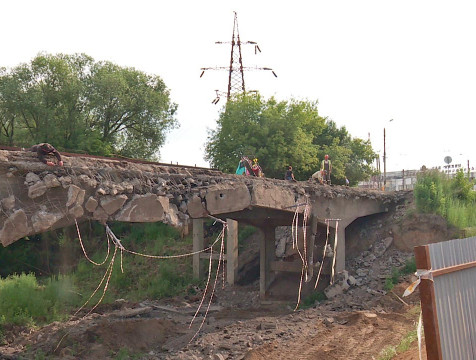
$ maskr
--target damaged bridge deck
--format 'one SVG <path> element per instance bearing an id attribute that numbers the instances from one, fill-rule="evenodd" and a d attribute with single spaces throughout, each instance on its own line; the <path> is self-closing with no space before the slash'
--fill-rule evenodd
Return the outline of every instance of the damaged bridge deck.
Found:
<path id="1" fill-rule="evenodd" d="M 359 217 L 386 211 L 389 205 L 400 200 L 398 193 L 388 193 L 337 186 L 331 187 L 309 182 L 290 182 L 282 180 L 249 177 L 227 174 L 209 169 L 136 163 L 127 161 L 63 156 L 64 167 L 50 167 L 42 164 L 32 152 L 0 150 L 0 241 L 5 247 L 23 237 L 74 224 L 84 220 L 138 222 L 163 222 L 176 227 L 185 226 L 192 219 L 201 219 L 211 215 L 225 219 L 231 219 L 256 226 L 264 232 L 263 245 L 274 242 L 274 228 L 281 225 L 291 225 L 297 204 L 307 203 L 311 206 L 311 224 L 323 223 L 327 218 L 340 218 L 337 270 L 343 269 L 345 258 L 345 227 Z M 262 246 L 262 256 L 270 256 L 270 246 Z"/>

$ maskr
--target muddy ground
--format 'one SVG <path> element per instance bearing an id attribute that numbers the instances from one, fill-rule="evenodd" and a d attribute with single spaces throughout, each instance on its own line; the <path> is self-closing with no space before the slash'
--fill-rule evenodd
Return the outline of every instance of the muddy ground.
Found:
<path id="1" fill-rule="evenodd" d="M 231 359 L 381 359 L 383 348 L 398 345 L 409 332 L 416 329 L 419 312 L 419 291 L 402 300 L 403 291 L 414 279 L 408 274 L 390 293 L 384 290 L 385 279 L 390 276 L 392 268 L 403 266 L 411 255 L 412 237 L 416 243 L 423 236 L 434 239 L 452 236 L 438 218 L 406 216 L 407 204 L 388 214 L 371 218 L 354 226 L 346 236 L 350 245 L 346 266 L 353 281 L 349 288 L 326 300 L 295 311 L 300 276 L 276 283 L 272 289 L 276 293 L 288 295 L 287 299 L 259 301 L 259 280 L 253 280 L 245 285 L 223 286 L 220 279 L 206 318 L 207 298 L 198 315 L 190 325 L 202 298 L 200 294 L 157 301 L 152 299 L 133 304 L 120 299 L 113 304 L 99 306 L 93 314 L 61 323 L 54 323 L 36 330 L 13 328 L 5 333 L 6 344 L 0 347 L 1 359 L 214 359 L 218 360 Z M 409 350 L 397 355 L 394 359 L 418 359 L 418 343 L 414 342 Z"/>

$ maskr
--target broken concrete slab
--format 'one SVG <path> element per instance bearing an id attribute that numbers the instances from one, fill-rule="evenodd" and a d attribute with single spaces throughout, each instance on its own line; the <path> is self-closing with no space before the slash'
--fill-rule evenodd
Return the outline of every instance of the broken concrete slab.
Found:
<path id="1" fill-rule="evenodd" d="M 218 214 L 244 210 L 251 205 L 251 196 L 247 186 L 242 183 L 237 183 L 235 184 L 221 184 L 212 186 L 207 190 L 206 199 L 207 210 L 212 214 Z"/>
<path id="2" fill-rule="evenodd" d="M 6 211 L 11 210 L 14 208 L 15 204 L 15 199 L 14 195 L 11 195 L 5 198 L 0 201 L 1 208 Z"/>
<path id="3" fill-rule="evenodd" d="M 108 215 L 112 215 L 113 214 L 121 208 L 127 200 L 129 198 L 125 195 L 120 195 L 116 196 L 107 196 L 100 199 L 100 202 L 101 206 Z"/>
<path id="4" fill-rule="evenodd" d="M 98 202 L 94 197 L 90 196 L 86 202 L 85 206 L 86 210 L 90 212 L 94 212 L 96 209 L 98 205 Z"/>
<path id="5" fill-rule="evenodd" d="M 25 211 L 20 209 L 15 211 L 12 215 L 8 217 L 0 231 L 0 239 L 4 248 L 20 238 L 27 236 L 30 232 L 27 222 L 27 217 Z"/>
<path id="6" fill-rule="evenodd" d="M 41 180 L 40 177 L 36 174 L 32 172 L 28 172 L 25 178 L 25 185 L 32 185 L 40 181 Z"/>
<path id="7" fill-rule="evenodd" d="M 70 186 L 69 184 L 66 206 L 67 207 L 71 206 L 76 200 L 79 193 L 81 189 L 77 186 L 72 184 Z"/>
<path id="8" fill-rule="evenodd" d="M 255 184 L 251 190 L 251 205 L 256 206 L 281 209 L 289 208 L 289 211 L 293 211 L 296 209 L 290 208 L 296 204 L 296 198 L 295 193 L 290 189 L 284 188 L 278 188 L 277 186 L 270 184 Z"/>
<path id="9" fill-rule="evenodd" d="M 70 209 L 69 209 L 68 213 L 74 216 L 75 219 L 82 217 L 84 214 L 84 210 L 82 206 L 80 205 L 75 205 L 75 206 Z"/>
<path id="10" fill-rule="evenodd" d="M 189 214 L 192 218 L 203 218 L 207 216 L 208 212 L 205 205 L 202 201 L 200 197 L 196 195 L 193 195 L 191 199 L 188 201 L 187 206 L 187 210 Z"/>
<path id="11" fill-rule="evenodd" d="M 55 175 L 51 174 L 47 174 L 43 179 L 44 182 L 47 188 L 53 188 L 61 186 L 61 184 L 57 177 Z"/>
<path id="12" fill-rule="evenodd" d="M 131 222 L 153 222 L 162 221 L 164 217 L 164 208 L 158 196 L 154 194 L 148 194 L 144 195 L 135 195 L 114 218 L 118 221 Z"/>
<path id="13" fill-rule="evenodd" d="M 50 228 L 51 227 L 59 220 L 63 217 L 63 214 L 59 213 L 50 213 L 43 210 L 41 210 L 32 215 L 31 219 L 34 230 L 39 233 L 44 231 Z"/>
<path id="14" fill-rule="evenodd" d="M 32 185 L 28 188 L 28 197 L 32 199 L 34 199 L 43 195 L 44 195 L 47 190 L 47 188 L 44 182 L 42 181 L 40 181 Z"/>

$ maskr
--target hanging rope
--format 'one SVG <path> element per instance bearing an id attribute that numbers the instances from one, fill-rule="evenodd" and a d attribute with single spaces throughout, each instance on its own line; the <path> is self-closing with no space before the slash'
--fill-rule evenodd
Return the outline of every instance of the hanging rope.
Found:
<path id="1" fill-rule="evenodd" d="M 90 314 L 99 304 L 102 300 L 103 298 L 109 282 L 110 276 L 112 273 L 113 266 L 115 258 L 117 251 L 117 245 L 116 247 L 111 260 L 102 279 L 97 287 L 88 299 L 72 316 L 76 316 L 89 302 L 97 292 L 106 278 L 107 276 L 107 280 L 106 285 L 104 289 L 103 294 L 99 301 L 87 314 L 82 317 L 84 317 Z"/>
<path id="2" fill-rule="evenodd" d="M 307 222 L 309 215 L 310 207 L 308 198 L 303 212 L 303 252 L 302 254 L 299 248 L 298 238 L 299 216 L 299 204 L 296 208 L 295 213 L 293 218 L 292 229 L 292 233 L 293 249 L 295 244 L 298 253 L 301 259 L 302 263 L 301 275 L 299 285 L 297 302 L 294 311 L 298 309 L 301 299 L 302 286 L 304 277 L 305 277 L 307 283 L 308 270 L 307 247 Z"/>
<path id="3" fill-rule="evenodd" d="M 75 221 L 78 237 L 81 247 L 85 256 L 88 261 L 97 266 L 100 266 L 104 264 L 108 258 L 110 253 L 110 245 L 109 238 L 106 232 L 107 239 L 107 243 L 108 247 L 107 250 L 107 254 L 103 262 L 99 263 L 97 263 L 90 259 L 87 254 L 84 247 L 81 236 L 78 224 L 75 218 Z"/>
<path id="4" fill-rule="evenodd" d="M 221 235 L 221 244 L 218 263 L 217 269 L 215 277 L 214 283 L 208 304 L 207 308 L 202 321 L 198 329 L 194 335 L 190 340 L 189 343 L 193 341 L 193 340 L 199 333 L 203 326 L 209 311 L 212 302 L 216 287 L 217 281 L 222 263 L 223 263 L 223 275 L 224 273 L 224 248 L 225 250 L 224 241 L 224 237 L 226 225 L 224 223 Z M 190 325 L 191 326 L 197 314 L 200 309 L 200 306 L 194 316 Z M 202 305 L 204 299 L 206 295 L 205 291 L 201 303 Z M 209 279 L 211 275 L 211 264 L 209 270 Z M 210 265 L 212 259 L 210 255 Z"/>
<path id="5" fill-rule="evenodd" d="M 222 269 L 223 288 L 225 284 L 225 273 L 224 258 L 225 244 L 224 240 L 227 227 L 227 223 L 220 219 L 209 216 L 215 220 L 222 223 L 223 227 L 216 239 L 209 247 L 198 251 L 177 255 L 150 255 L 141 253 L 126 249 L 107 224 L 106 227 L 106 236 L 108 244 L 108 252 L 105 260 L 101 263 L 97 263 L 90 259 L 87 254 L 83 245 L 77 222 L 76 225 L 78 233 L 78 237 L 85 257 L 92 263 L 97 266 L 103 265 L 108 259 L 110 251 L 110 242 L 114 243 L 114 253 L 102 278 L 99 284 L 88 299 L 72 316 L 76 316 L 91 300 L 99 290 L 104 282 L 105 283 L 101 297 L 98 301 L 83 318 L 87 316 L 99 306 L 105 296 L 113 270 L 114 264 L 118 248 L 120 251 L 121 271 L 124 272 L 123 267 L 123 251 L 136 255 L 156 259 L 166 259 L 181 258 L 198 254 L 203 252 L 210 251 L 209 272 L 206 285 L 202 299 L 192 319 L 189 327 L 191 327 L 203 304 L 210 284 L 212 269 L 212 260 L 213 248 L 216 243 L 221 240 L 219 255 L 218 265 L 213 286 L 211 292 L 210 297 L 204 317 L 197 331 L 192 338 L 190 342 L 196 337 L 202 328 L 208 314 L 215 291 L 220 270 Z"/>
<path id="6" fill-rule="evenodd" d="M 324 246 L 322 258 L 321 262 L 317 276 L 316 282 L 314 288 L 315 289 L 316 289 L 319 281 L 323 266 L 325 258 L 327 245 L 328 244 L 329 234 L 329 230 L 330 224 L 329 226 L 329 221 L 326 219 L 325 221 L 327 226 L 326 233 L 326 241 Z"/>
<path id="7" fill-rule="evenodd" d="M 335 266 L 337 254 L 338 236 L 338 226 L 339 222 L 340 221 L 336 220 L 335 226 L 335 230 L 334 249 L 333 260 L 332 264 L 331 273 L 331 278 L 330 282 L 331 286 L 334 282 L 335 274 Z"/>

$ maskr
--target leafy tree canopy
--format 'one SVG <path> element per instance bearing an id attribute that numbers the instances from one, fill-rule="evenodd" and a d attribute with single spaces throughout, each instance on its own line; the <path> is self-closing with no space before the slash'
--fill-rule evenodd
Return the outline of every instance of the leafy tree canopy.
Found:
<path id="1" fill-rule="evenodd" d="M 175 114 L 177 106 L 170 101 L 169 91 L 160 77 L 146 74 L 133 68 L 127 68 L 103 61 L 97 62 L 86 54 L 65 55 L 38 54 L 30 63 L 22 64 L 12 69 L 0 69 L 0 144 L 29 146 L 34 143 L 47 142 L 62 150 L 83 151 L 92 154 L 119 154 L 132 157 L 153 158 L 164 141 L 166 132 L 177 125 Z"/>
<path id="2" fill-rule="evenodd" d="M 376 157 L 369 142 L 352 138 L 344 127 L 338 128 L 334 122 L 319 115 L 317 101 L 277 101 L 274 97 L 265 100 L 259 94 L 240 96 L 229 102 L 220 114 L 216 130 L 210 130 L 206 146 L 206 158 L 214 167 L 227 172 L 234 172 L 241 156 L 257 157 L 267 177 L 283 178 L 288 165 L 292 165 L 296 179 L 305 180 L 318 170 L 325 154 L 329 154 L 333 167 L 333 182 L 343 184 L 347 176 L 352 185 L 369 177 L 372 173 L 371 163 Z"/>

